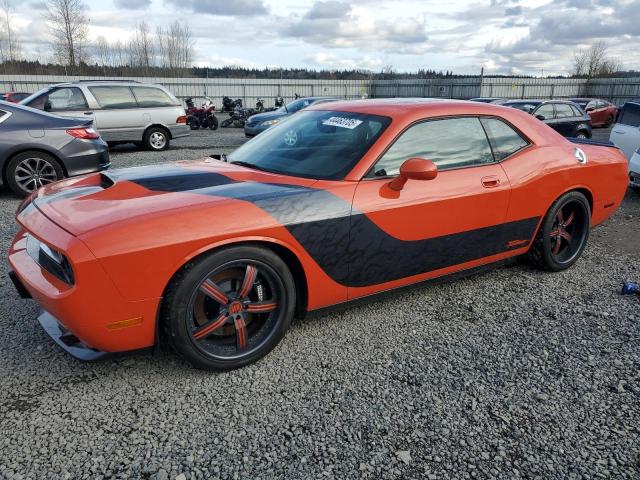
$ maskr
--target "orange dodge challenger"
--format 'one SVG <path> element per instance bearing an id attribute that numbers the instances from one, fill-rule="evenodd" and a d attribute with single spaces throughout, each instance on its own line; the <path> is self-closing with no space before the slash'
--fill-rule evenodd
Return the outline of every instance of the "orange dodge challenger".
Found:
<path id="1" fill-rule="evenodd" d="M 588 239 L 590 227 L 605 221 L 619 207 L 627 186 L 627 160 L 613 145 L 565 139 L 542 122 L 519 110 L 472 102 L 413 99 L 393 99 L 328 103 L 306 109 L 246 143 L 228 156 L 98 173 L 54 183 L 26 199 L 16 214 L 20 229 L 9 252 L 12 279 L 21 295 L 35 299 L 45 309 L 38 321 L 61 347 L 79 358 L 94 359 L 106 354 L 150 347 L 166 341 L 196 367 L 227 370 L 245 365 L 265 356 L 281 340 L 295 315 L 524 254 L 537 266 L 554 272 L 568 268 L 578 259 Z"/>

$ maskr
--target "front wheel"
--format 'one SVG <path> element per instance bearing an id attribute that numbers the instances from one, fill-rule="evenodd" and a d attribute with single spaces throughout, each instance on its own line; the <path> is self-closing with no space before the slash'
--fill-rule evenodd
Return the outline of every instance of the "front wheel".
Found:
<path id="1" fill-rule="evenodd" d="M 567 269 L 575 263 L 583 252 L 589 236 L 591 212 L 589 202 L 581 192 L 567 192 L 553 203 L 541 225 L 528 253 L 528 258 L 533 265 L 539 268 L 552 271 L 559 271 Z"/>
<path id="2" fill-rule="evenodd" d="M 229 370 L 255 362 L 271 351 L 284 336 L 293 318 L 296 294 L 294 281 L 290 271 L 281 258 L 271 251 L 263 248 L 247 246 L 240 246 L 217 251 L 188 263 L 175 277 L 168 288 L 161 312 L 161 319 L 165 334 L 174 349 L 196 367 L 211 370 Z"/>
<path id="3" fill-rule="evenodd" d="M 219 124 L 216 116 L 212 115 L 210 119 L 209 120 L 209 128 L 212 130 L 217 130 Z"/>
<path id="4" fill-rule="evenodd" d="M 582 130 L 576 133 L 576 138 L 581 139 L 588 139 L 589 137 L 586 131 L 582 131 Z"/>
<path id="5" fill-rule="evenodd" d="M 230 117 L 222 121 L 220 125 L 222 128 L 226 128 L 232 125 L 234 119 Z"/>
<path id="6" fill-rule="evenodd" d="M 167 132 L 164 128 L 158 127 L 150 127 L 145 133 L 143 139 L 143 143 L 145 147 L 149 150 L 156 151 L 162 151 L 168 149 L 170 144 L 169 137 Z"/>

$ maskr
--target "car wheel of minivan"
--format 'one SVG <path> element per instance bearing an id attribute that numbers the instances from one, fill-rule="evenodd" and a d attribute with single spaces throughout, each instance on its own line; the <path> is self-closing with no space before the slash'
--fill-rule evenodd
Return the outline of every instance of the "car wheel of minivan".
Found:
<path id="1" fill-rule="evenodd" d="M 6 174 L 7 183 L 11 190 L 17 195 L 23 197 L 44 186 L 64 178 L 64 172 L 58 161 L 50 155 L 39 151 L 26 151 L 13 157 L 8 164 Z"/>
<path id="2" fill-rule="evenodd" d="M 158 127 L 150 127 L 145 133 L 143 139 L 143 143 L 145 147 L 150 150 L 156 151 L 160 151 L 165 150 L 169 147 L 170 142 L 168 133 L 164 128 Z"/>
<path id="3" fill-rule="evenodd" d="M 576 138 L 583 139 L 587 139 L 589 138 L 586 131 L 578 131 L 576 134 Z"/>

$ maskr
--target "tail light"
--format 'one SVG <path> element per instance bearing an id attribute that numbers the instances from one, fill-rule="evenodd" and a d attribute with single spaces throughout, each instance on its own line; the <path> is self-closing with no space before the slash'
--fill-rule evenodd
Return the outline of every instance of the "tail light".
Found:
<path id="1" fill-rule="evenodd" d="M 80 127 L 76 128 L 67 129 L 65 132 L 75 138 L 84 139 L 99 139 L 100 136 L 96 130 L 92 128 L 88 127 Z"/>
<path id="2" fill-rule="evenodd" d="M 181 115 L 183 116 L 179 116 L 176 120 L 176 123 L 179 124 L 186 124 L 187 122 L 187 117 L 185 115 Z"/>

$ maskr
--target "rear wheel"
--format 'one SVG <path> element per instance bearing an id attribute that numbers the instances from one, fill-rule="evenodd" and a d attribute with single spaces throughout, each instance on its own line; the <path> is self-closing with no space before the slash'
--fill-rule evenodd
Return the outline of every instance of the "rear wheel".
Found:
<path id="1" fill-rule="evenodd" d="M 293 278 L 285 263 L 272 251 L 257 247 L 242 246 L 221 250 L 189 263 L 176 276 L 169 287 L 163 303 L 161 317 L 165 333 L 174 349 L 196 367 L 213 370 L 225 370 L 237 368 L 256 361 L 271 351 L 284 336 L 293 318 L 295 302 L 295 290 Z"/>
<path id="2" fill-rule="evenodd" d="M 13 192 L 21 197 L 25 196 L 46 185 L 64 178 L 64 173 L 62 168 L 58 161 L 50 155 L 37 151 L 28 151 L 19 154 L 13 157 L 8 164 L 6 174 L 7 183 Z"/>
<path id="3" fill-rule="evenodd" d="M 145 147 L 149 150 L 156 151 L 161 151 L 166 150 L 169 146 L 170 142 L 168 133 L 164 128 L 158 127 L 150 127 L 145 133 L 143 139 L 143 143 Z"/>
<path id="4" fill-rule="evenodd" d="M 568 268 L 575 263 L 580 256 L 586 245 L 589 235 L 591 213 L 589 204 L 584 195 L 579 192 L 569 192 L 554 202 L 544 219 L 541 225 L 528 254 L 529 259 L 536 267 L 552 271 L 560 271 Z"/>
<path id="5" fill-rule="evenodd" d="M 217 130 L 219 124 L 218 121 L 217 117 L 214 115 L 212 115 L 210 119 L 210 123 L 209 126 L 211 130 Z"/>
<path id="6" fill-rule="evenodd" d="M 226 128 L 231 126 L 234 120 L 234 119 L 230 117 L 222 121 L 220 125 L 222 128 Z"/>
<path id="7" fill-rule="evenodd" d="M 613 116 L 609 116 L 609 117 L 606 122 L 604 126 L 606 128 L 608 128 L 613 124 L 614 120 Z"/>

